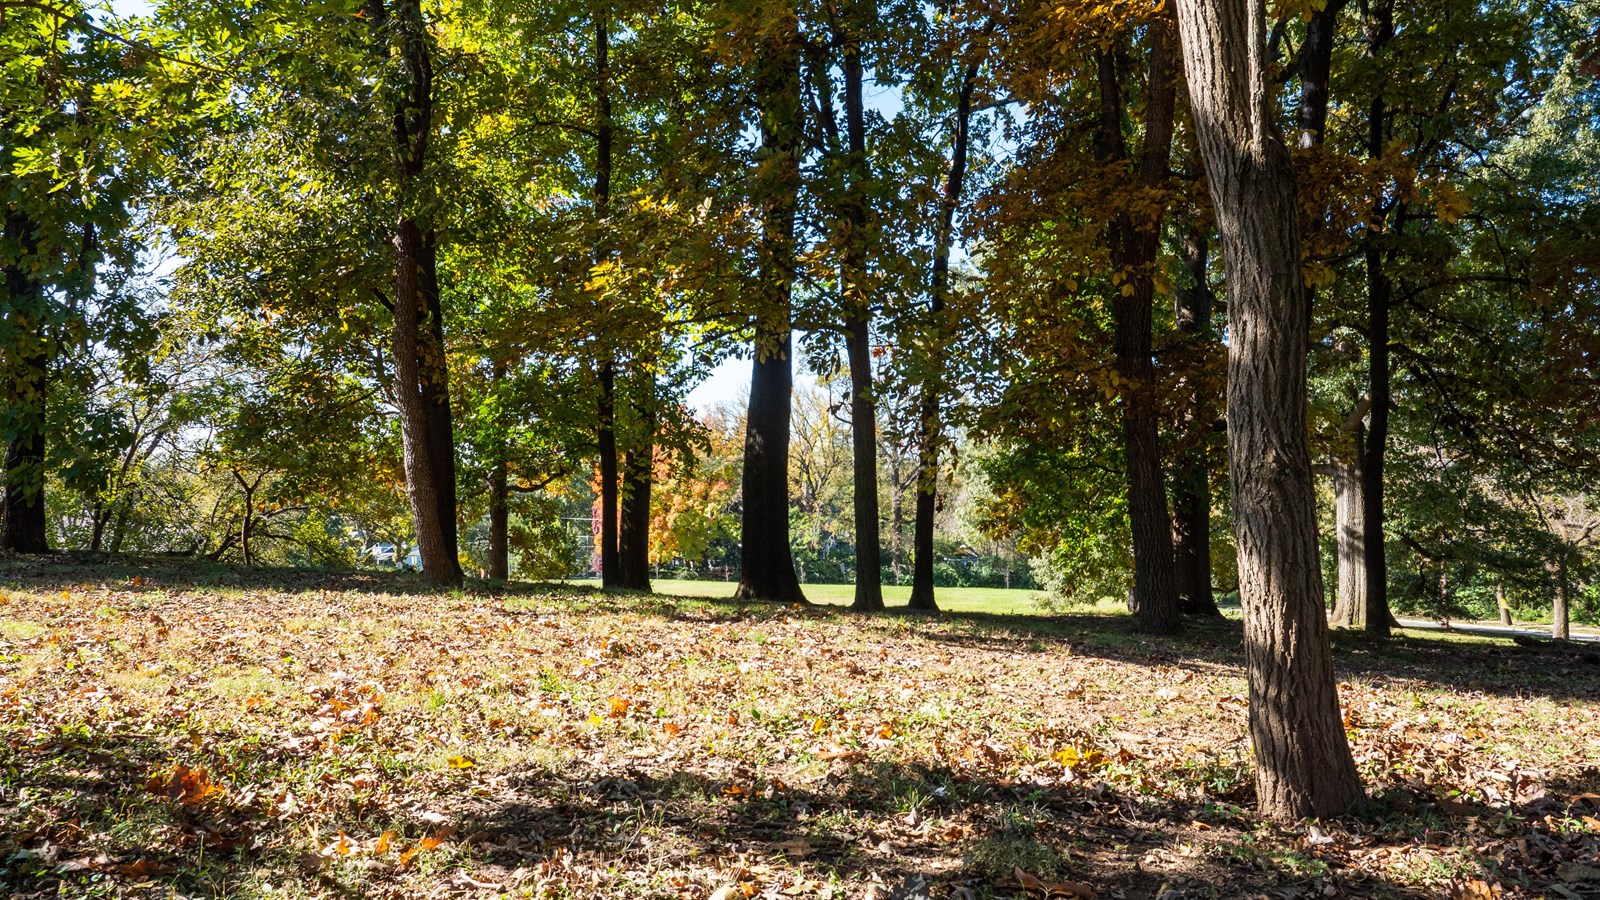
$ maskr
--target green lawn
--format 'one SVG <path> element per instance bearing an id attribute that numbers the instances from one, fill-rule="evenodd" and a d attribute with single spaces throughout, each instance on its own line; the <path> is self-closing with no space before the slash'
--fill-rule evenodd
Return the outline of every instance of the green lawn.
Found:
<path id="1" fill-rule="evenodd" d="M 936 599 L 942 610 L 954 612 L 980 612 L 998 614 L 1030 614 L 1043 612 L 1038 601 L 1045 596 L 1042 591 L 993 588 L 951 588 L 937 588 Z M 731 599 L 737 582 L 664 579 L 655 579 L 651 584 L 655 593 L 672 596 L 720 599 Z M 849 605 L 854 598 L 854 584 L 805 584 L 803 589 L 807 598 L 814 603 L 833 605 Z M 903 606 L 909 599 L 910 585 L 885 585 L 883 589 L 885 601 L 889 606 Z M 582 585 L 599 586 L 596 580 L 573 582 Z"/>

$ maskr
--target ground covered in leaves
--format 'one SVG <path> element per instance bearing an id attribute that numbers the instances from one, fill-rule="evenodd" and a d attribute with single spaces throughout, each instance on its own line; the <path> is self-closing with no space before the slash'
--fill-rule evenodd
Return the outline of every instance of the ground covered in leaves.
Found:
<path id="1" fill-rule="evenodd" d="M 1280 829 L 1253 816 L 1238 625 L 1219 622 L 1167 641 L 1135 636 L 1124 617 L 858 616 L 843 612 L 514 587 L 436 594 L 396 577 L 229 571 L 158 563 L 11 562 L 0 563 L 0 891 L 9 896 L 445 897 L 867 898 L 1600 897 L 1600 662 L 1592 649 L 1408 636 L 1383 649 L 1341 636 L 1337 651 L 1351 742 L 1374 799 L 1362 817 Z"/>

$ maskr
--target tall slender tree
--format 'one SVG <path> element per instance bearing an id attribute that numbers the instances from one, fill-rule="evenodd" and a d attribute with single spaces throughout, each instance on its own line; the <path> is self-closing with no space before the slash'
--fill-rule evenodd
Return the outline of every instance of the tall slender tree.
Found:
<path id="1" fill-rule="evenodd" d="M 1160 414 L 1153 354 L 1154 267 L 1159 249 L 1165 202 L 1159 198 L 1167 180 L 1176 98 L 1172 21 L 1164 15 L 1149 22 L 1144 138 L 1132 176 L 1137 188 L 1147 194 L 1146 211 L 1137 216 L 1124 208 L 1114 214 L 1105 234 L 1114 268 L 1113 283 L 1121 285 L 1111 302 L 1116 364 L 1122 391 L 1121 428 L 1128 486 L 1128 508 L 1133 540 L 1135 571 L 1130 606 L 1142 630 L 1169 634 L 1181 626 L 1175 578 L 1172 523 L 1168 508 L 1159 437 Z M 1095 148 L 1102 163 L 1114 167 L 1129 166 L 1129 153 L 1123 133 L 1125 113 L 1122 75 L 1129 67 L 1128 52 L 1116 43 L 1095 54 L 1100 105 Z"/>
<path id="2" fill-rule="evenodd" d="M 1344 814 L 1363 798 L 1363 793 L 1342 724 L 1324 610 L 1306 422 L 1306 370 L 1309 318 L 1302 272 L 1294 174 L 1285 141 L 1277 124 L 1269 68 L 1264 0 L 1177 0 L 1176 9 L 1190 99 L 1222 240 L 1229 302 L 1228 438 L 1240 590 L 1245 616 L 1246 657 L 1258 808 L 1278 821 Z"/>
<path id="3" fill-rule="evenodd" d="M 391 75 L 392 136 L 395 144 L 394 182 L 401 209 L 394 233 L 393 328 L 391 339 L 395 400 L 400 413 L 407 486 L 424 570 L 429 580 L 442 585 L 460 584 L 462 577 L 457 548 L 454 445 L 437 271 L 438 239 L 421 206 L 433 112 L 433 70 L 427 27 L 419 0 L 394 0 L 392 11 L 383 0 L 368 0 L 366 11 L 376 55 Z"/>
<path id="4" fill-rule="evenodd" d="M 979 40 L 958 44 L 965 51 L 951 54 L 951 67 L 959 73 L 954 103 L 950 165 L 941 190 L 935 233 L 924 348 L 926 370 L 918 401 L 918 451 L 913 540 L 913 581 L 908 606 L 916 610 L 937 611 L 934 580 L 934 538 L 943 427 L 941 420 L 942 369 L 947 301 L 951 286 L 950 264 L 955 235 L 955 220 L 965 190 L 969 160 L 974 98 L 980 70 Z M 992 23 L 979 32 L 978 39 L 985 39 L 992 28 Z"/>

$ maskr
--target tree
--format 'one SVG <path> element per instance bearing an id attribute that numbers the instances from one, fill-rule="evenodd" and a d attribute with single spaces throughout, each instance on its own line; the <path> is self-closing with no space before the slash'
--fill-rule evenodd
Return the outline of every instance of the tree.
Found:
<path id="1" fill-rule="evenodd" d="M 795 238 L 803 122 L 800 81 L 800 53 L 797 12 L 791 4 L 774 0 L 751 10 L 755 32 L 750 78 L 760 114 L 761 148 L 757 151 L 752 182 L 762 230 L 757 245 L 753 308 L 754 329 L 752 373 L 743 470 L 740 583 L 736 595 L 740 599 L 790 603 L 805 602 L 795 570 L 790 544 L 788 480 L 789 424 L 793 380 L 792 361 L 791 307 L 796 263 Z"/>
<path id="2" fill-rule="evenodd" d="M 395 64 L 386 67 L 392 79 L 390 86 L 395 160 L 392 176 L 402 207 L 393 232 L 394 257 L 392 354 L 394 369 L 394 394 L 400 415 L 408 489 L 423 566 L 429 580 L 439 585 L 458 585 L 462 579 L 457 542 L 454 438 L 445 357 L 443 313 L 438 284 L 438 234 L 417 211 L 427 164 L 427 152 L 433 126 L 433 73 L 429 39 L 420 0 L 395 0 L 392 13 L 383 0 L 369 0 L 366 13 L 373 32 L 373 49 L 385 63 L 392 54 Z"/>
<path id="3" fill-rule="evenodd" d="M 934 538 L 943 426 L 941 420 L 941 395 L 945 388 L 941 370 L 945 344 L 948 295 L 951 289 L 951 254 L 956 235 L 955 221 L 967 185 L 974 100 L 982 60 L 981 43 L 992 29 L 992 23 L 970 38 L 960 34 L 952 42 L 947 67 L 958 74 L 952 117 L 950 163 L 939 198 L 929 292 L 926 334 L 923 343 L 926 370 L 919 392 L 917 426 L 917 467 L 913 543 L 913 582 L 908 607 L 925 611 L 937 611 L 934 580 Z"/>
<path id="4" fill-rule="evenodd" d="M 1293 170 L 1269 90 L 1265 11 L 1261 0 L 1177 0 L 1176 13 L 1194 119 L 1222 239 L 1229 303 L 1228 433 L 1235 532 L 1239 556 L 1240 595 L 1245 614 L 1246 662 L 1250 694 L 1250 729 L 1255 749 L 1258 808 L 1266 816 L 1280 820 L 1334 816 L 1349 811 L 1364 796 L 1343 728 L 1324 612 L 1305 412 L 1308 328 Z"/>
<path id="5" fill-rule="evenodd" d="M 1112 302 L 1113 338 L 1118 379 L 1122 395 L 1121 432 L 1128 485 L 1128 509 L 1133 540 L 1135 575 L 1129 602 L 1142 630 L 1154 633 L 1174 633 L 1180 625 L 1177 586 L 1174 579 L 1172 518 L 1169 514 L 1159 440 L 1158 384 L 1153 363 L 1152 324 L 1155 291 L 1154 272 L 1165 208 L 1162 189 L 1167 179 L 1175 114 L 1175 52 L 1170 21 L 1166 16 L 1156 16 L 1149 21 L 1144 136 L 1136 165 L 1131 165 L 1123 132 L 1124 104 L 1120 73 L 1127 68 L 1126 54 L 1117 43 L 1095 54 L 1100 113 L 1096 137 L 1097 157 L 1114 171 L 1125 167 L 1133 169 L 1129 194 L 1140 198 L 1113 215 L 1106 233 L 1116 289 Z"/>
<path id="6" fill-rule="evenodd" d="M 78 389 L 85 374 L 74 366 L 74 352 L 92 342 L 89 320 L 97 315 L 119 331 L 141 318 L 132 294 L 102 290 L 103 280 L 132 268 L 139 249 L 134 202 L 161 173 L 174 137 L 209 96 L 209 69 L 172 50 L 167 52 L 97 24 L 83 3 L 69 0 L 58 3 L 0 3 L 0 195 L 6 198 L 0 233 L 0 433 L 4 433 L 4 522 L 0 529 L 0 549 L 33 554 L 49 551 L 46 492 L 53 446 L 69 435 L 51 434 L 51 388 Z"/>

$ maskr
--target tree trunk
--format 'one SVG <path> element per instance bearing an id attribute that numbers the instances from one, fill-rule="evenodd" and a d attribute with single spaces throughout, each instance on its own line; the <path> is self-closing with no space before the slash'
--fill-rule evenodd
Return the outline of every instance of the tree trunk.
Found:
<path id="1" fill-rule="evenodd" d="M 618 458 L 614 419 L 614 399 L 615 363 L 609 357 L 602 360 L 599 367 L 598 433 L 600 528 L 600 571 L 603 589 L 612 590 L 622 586 L 623 578 L 619 552 L 618 491 Z"/>
<path id="2" fill-rule="evenodd" d="M 507 464 L 503 458 L 495 462 L 491 470 L 489 482 L 489 538 L 487 575 L 490 580 L 504 581 L 509 579 L 509 498 Z"/>
<path id="3" fill-rule="evenodd" d="M 1364 543 L 1365 538 L 1362 481 L 1361 469 L 1358 460 L 1336 459 L 1333 464 L 1334 472 L 1337 572 L 1337 591 L 1330 623 L 1344 627 L 1363 627 L 1367 613 L 1365 590 L 1366 582 Z"/>
<path id="4" fill-rule="evenodd" d="M 790 546 L 788 473 L 792 390 L 791 345 L 791 306 L 795 264 L 795 237 L 803 108 L 801 101 L 798 20 L 795 8 L 781 9 L 783 21 L 764 23 L 755 43 L 754 84 L 761 115 L 762 157 L 750 179 L 762 226 L 758 248 L 755 330 L 742 485 L 741 578 L 736 593 L 737 599 L 804 603 Z"/>
<path id="5" fill-rule="evenodd" d="M 889 545 L 890 557 L 890 567 L 893 583 L 897 586 L 902 583 L 903 573 L 904 489 L 898 455 L 890 465 L 890 492 L 889 513 L 890 535 Z"/>
<path id="6" fill-rule="evenodd" d="M 1503 583 L 1497 582 L 1495 588 L 1495 594 L 1500 623 L 1505 626 L 1512 626 L 1514 623 L 1511 609 L 1505 598 Z"/>
<path id="7" fill-rule="evenodd" d="M 1300 147 L 1308 148 L 1322 144 L 1328 115 L 1333 47 L 1337 32 L 1337 17 L 1348 0 L 1331 0 L 1320 9 L 1315 9 L 1306 25 L 1306 34 L 1299 52 L 1299 71 L 1301 90 L 1297 112 L 1297 124 L 1301 130 Z"/>
<path id="8" fill-rule="evenodd" d="M 1221 617 L 1213 592 L 1211 562 L 1211 503 L 1210 482 L 1214 403 L 1204 372 L 1207 368 L 1204 357 L 1216 340 L 1211 324 L 1214 301 L 1208 278 L 1209 246 L 1206 234 L 1193 224 L 1184 234 L 1181 251 L 1193 285 L 1175 293 L 1175 320 L 1178 331 L 1189 348 L 1188 394 L 1185 398 L 1185 444 L 1173 462 L 1173 542 L 1179 611 L 1187 614 Z"/>
<path id="9" fill-rule="evenodd" d="M 624 455 L 622 466 L 623 489 L 621 499 L 619 546 L 618 554 L 621 566 L 622 587 L 631 590 L 650 591 L 649 541 L 651 493 L 652 489 L 655 417 L 653 395 L 639 412 L 645 436 L 643 446 L 630 448 Z M 648 389 L 653 393 L 653 385 Z"/>
<path id="10" fill-rule="evenodd" d="M 103 550 L 105 530 L 110 521 L 113 511 L 113 505 L 100 505 L 98 502 L 91 515 L 92 527 L 90 541 L 88 547 L 88 553 L 99 553 Z"/>
<path id="11" fill-rule="evenodd" d="M 599 362 L 599 387 L 597 440 L 599 460 L 600 538 L 600 571 L 603 590 L 620 588 L 624 581 L 619 551 L 618 454 L 615 429 L 615 355 L 608 348 Z M 606 10 L 600 8 L 594 16 L 595 39 L 596 161 L 594 189 L 594 206 L 597 219 L 604 219 L 609 207 L 614 131 L 609 87 L 609 17 Z M 597 263 L 604 252 L 597 247 Z"/>
<path id="12" fill-rule="evenodd" d="M 1369 634 L 1385 638 L 1391 633 L 1385 540 L 1384 471 L 1391 399 L 1389 358 L 1391 283 L 1384 269 L 1384 252 L 1378 241 L 1379 230 L 1368 227 L 1364 250 L 1368 292 L 1368 341 L 1370 417 L 1363 471 L 1367 612 L 1365 626 Z M 1375 58 L 1393 35 L 1392 8 L 1385 2 L 1373 7 L 1374 18 L 1369 24 L 1367 55 Z M 1373 98 L 1369 110 L 1368 158 L 1381 158 L 1386 138 L 1386 107 L 1382 95 Z M 1374 216 L 1382 218 L 1382 195 L 1374 197 Z"/>
<path id="13" fill-rule="evenodd" d="M 244 495 L 244 506 L 239 536 L 242 562 L 246 567 L 254 565 L 254 561 L 251 542 L 254 520 L 254 485 L 249 484 L 235 471 L 234 476 L 240 485 Z"/>
<path id="14" fill-rule="evenodd" d="M 9 210 L 5 219 L 4 238 L 21 250 L 20 259 L 3 269 L 7 304 L 4 314 L 13 337 L 3 356 L 7 428 L 14 436 L 6 447 L 5 460 L 4 524 L 0 531 L 0 548 L 14 553 L 49 553 L 45 499 L 46 417 L 50 338 L 45 329 L 45 294 L 28 266 L 39 250 L 35 224 L 24 214 Z"/>
<path id="15" fill-rule="evenodd" d="M 865 141 L 863 75 L 858 32 L 859 4 L 852 2 L 844 15 L 850 31 L 843 35 L 843 79 L 848 161 L 848 182 L 841 217 L 844 234 L 841 276 L 846 310 L 845 341 L 850 374 L 855 552 L 855 588 L 852 609 L 859 611 L 883 610 L 881 579 L 877 444 L 877 416 L 870 349 L 871 299 L 867 294 L 866 196 L 869 173 Z"/>
<path id="16" fill-rule="evenodd" d="M 1302 276 L 1293 167 L 1274 118 L 1263 0 L 1177 0 L 1179 28 L 1195 122 L 1222 238 L 1229 301 L 1228 438 L 1241 600 L 1244 611 L 1251 737 L 1254 745 L 1258 807 L 1264 816 L 1281 821 L 1343 815 L 1364 797 L 1344 731 L 1331 659 L 1320 569 L 1306 417 L 1306 372 L 1309 318 Z"/>
<path id="17" fill-rule="evenodd" d="M 125 501 L 120 503 L 117 512 L 111 531 L 111 537 L 107 551 L 112 554 L 120 553 L 127 531 L 127 527 L 132 508 L 132 502 Z"/>
<path id="18" fill-rule="evenodd" d="M 438 259 L 437 237 L 430 228 L 422 231 L 421 254 L 418 261 L 424 321 L 420 331 L 423 350 L 420 362 L 422 403 L 427 422 L 428 454 L 436 481 L 435 494 L 440 526 L 451 557 L 455 562 L 453 578 L 456 583 L 461 580 L 458 551 L 457 497 L 453 417 L 450 404 L 448 364 L 445 347 L 442 300 L 438 277 Z"/>
<path id="19" fill-rule="evenodd" d="M 1112 304 L 1116 364 L 1121 383 L 1122 428 L 1135 573 L 1129 604 L 1143 632 L 1175 633 L 1181 625 L 1174 571 L 1174 547 L 1159 445 L 1158 385 L 1153 362 L 1152 327 L 1154 292 L 1153 266 L 1159 247 L 1162 213 L 1138 222 L 1126 210 L 1116 215 L 1107 231 L 1117 289 Z M 1157 187 L 1166 180 L 1173 124 L 1174 90 L 1171 42 L 1168 23 L 1158 20 L 1151 22 L 1145 139 L 1138 175 L 1143 187 Z M 1102 163 L 1125 163 L 1128 153 L 1121 129 L 1125 111 L 1118 71 L 1125 55 L 1119 48 L 1098 53 L 1098 83 L 1101 101 L 1096 148 Z"/>
<path id="20" fill-rule="evenodd" d="M 487 559 L 487 576 L 490 580 L 505 581 L 509 579 L 509 481 L 506 455 L 508 449 L 504 438 L 505 428 L 510 424 L 502 420 L 494 423 L 496 436 L 494 451 L 496 455 L 489 474 L 489 539 Z M 495 392 L 502 390 L 507 368 L 503 361 L 496 360 L 492 364 L 492 382 Z"/>
<path id="21" fill-rule="evenodd" d="M 1570 623 L 1568 563 L 1567 554 L 1563 551 L 1554 562 L 1547 567 L 1551 575 L 1552 587 L 1552 619 L 1551 634 L 1553 639 L 1565 641 L 1570 640 Z"/>
<path id="22" fill-rule="evenodd" d="M 458 585 L 462 579 L 455 539 L 453 446 L 441 446 L 450 439 L 448 393 L 442 343 L 442 319 L 437 313 L 437 289 L 432 236 L 416 218 L 402 212 L 395 229 L 394 322 L 391 340 L 396 404 L 400 414 L 407 488 L 423 566 L 428 579 L 437 585 Z M 400 51 L 402 79 L 393 110 L 392 129 L 397 151 L 397 180 L 402 197 L 410 193 L 423 173 L 432 117 L 431 64 L 420 0 L 395 0 L 393 29 L 383 0 L 368 0 L 367 11 L 380 64 L 388 65 L 391 43 Z"/>
<path id="23" fill-rule="evenodd" d="M 907 607 L 916 610 L 937 611 L 934 581 L 934 538 L 942 428 L 940 421 L 946 297 L 948 292 L 950 256 L 954 238 L 954 218 L 963 194 L 968 159 L 970 124 L 979 64 L 975 61 L 968 64 L 958 90 L 954 121 L 955 129 L 950 172 L 945 183 L 936 235 L 930 294 L 928 338 L 923 361 L 927 368 L 919 402 L 918 472 L 913 525 L 913 584 Z"/>

